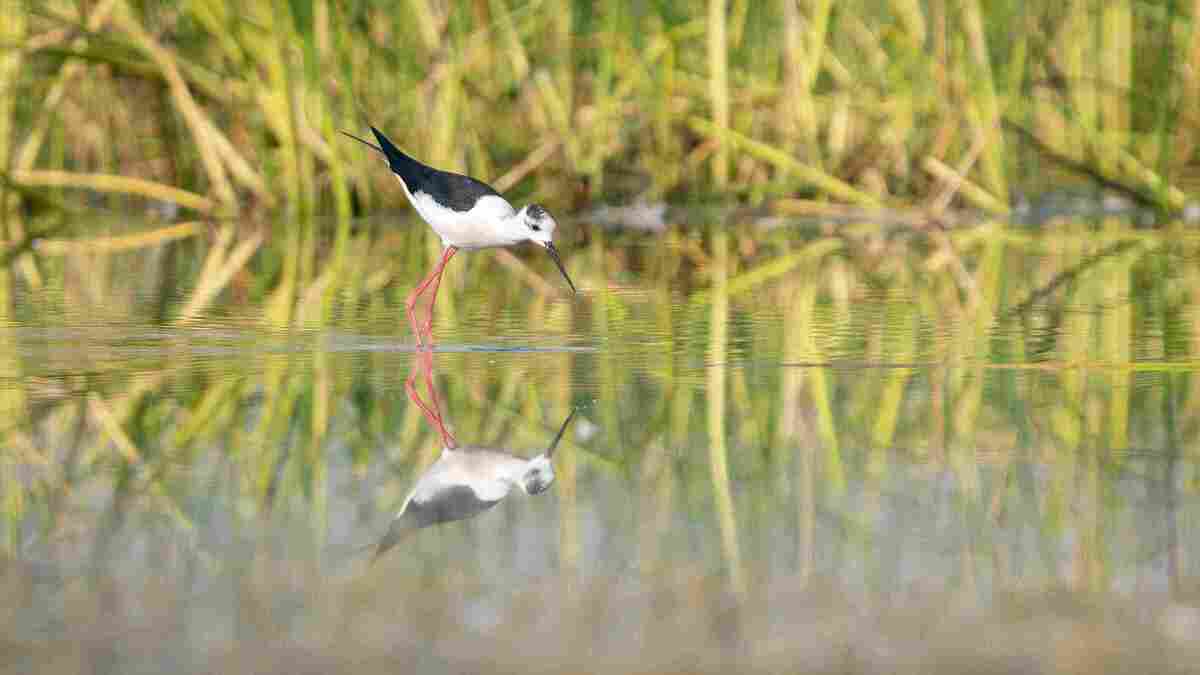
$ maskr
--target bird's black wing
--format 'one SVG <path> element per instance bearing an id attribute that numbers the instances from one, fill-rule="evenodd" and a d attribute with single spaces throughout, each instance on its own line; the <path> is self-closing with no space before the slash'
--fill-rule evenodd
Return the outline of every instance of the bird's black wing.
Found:
<path id="1" fill-rule="evenodd" d="M 455 173 L 433 170 L 434 172 L 419 190 L 430 195 L 440 204 L 456 211 L 461 212 L 469 211 L 482 196 L 500 196 L 498 192 L 488 185 L 471 177 Z"/>
<path id="2" fill-rule="evenodd" d="M 410 500 L 402 513 L 392 520 L 388 531 L 378 544 L 374 556 L 376 560 L 399 542 L 402 538 L 423 528 L 442 523 L 470 518 L 495 506 L 500 500 L 484 500 L 479 498 L 472 489 L 464 485 L 457 485 L 441 491 L 432 499 L 427 502 Z"/>
<path id="3" fill-rule="evenodd" d="M 397 519 L 407 520 L 407 527 L 421 528 L 446 522 L 470 518 L 495 506 L 500 500 L 481 500 L 472 489 L 465 485 L 454 485 L 437 492 L 433 498 L 425 502 L 413 499 L 409 501 L 405 510 Z"/>
<path id="4" fill-rule="evenodd" d="M 373 133 L 379 143 L 378 149 L 384 154 L 392 171 L 398 175 L 413 195 L 423 192 L 445 207 L 461 212 L 469 211 L 479 198 L 491 195 L 500 196 L 498 192 L 487 184 L 465 175 L 439 170 L 421 163 L 399 149 L 378 129 L 371 127 Z M 371 144 L 354 137 L 370 146 Z"/>

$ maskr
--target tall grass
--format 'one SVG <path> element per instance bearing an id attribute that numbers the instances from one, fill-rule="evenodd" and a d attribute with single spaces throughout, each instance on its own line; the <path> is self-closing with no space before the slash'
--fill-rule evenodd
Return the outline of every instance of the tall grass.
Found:
<path id="1" fill-rule="evenodd" d="M 1178 209 L 1194 163 L 1196 121 L 1185 113 L 1164 115 L 1163 102 L 1187 101 L 1195 58 L 1191 8 L 1138 10 L 1127 1 L 1098 8 L 1091 3 L 912 3 L 664 3 L 642 8 L 598 8 L 567 2 L 411 3 L 392 13 L 368 3 L 197 0 L 172 9 L 104 1 L 79 16 L 77 4 L 57 0 L 47 3 L 8 3 L 18 27 L 4 48 L 24 63 L 11 80 L 18 97 L 13 130 L 29 129 L 9 171 L 56 170 L 86 175 L 117 174 L 200 194 L 233 216 L 275 206 L 294 216 L 344 208 L 347 179 L 367 204 L 400 201 L 373 157 L 329 132 L 371 121 L 390 131 L 402 145 L 431 162 L 496 179 L 544 146 L 557 148 L 512 187 L 564 209 L 586 200 L 624 200 L 647 194 L 679 200 L 726 188 L 753 201 L 790 194 L 846 201 L 849 189 L 895 205 L 920 203 L 938 193 L 939 184 L 919 171 L 929 163 L 957 168 L 983 198 L 1007 205 L 1012 188 L 1037 192 L 1056 166 L 1023 139 L 1004 134 L 1005 120 L 1028 130 L 1045 148 L 1170 209 Z M 71 149 L 57 160 L 48 150 L 57 143 Z M 133 182 L 114 189 L 145 194 Z M 304 234 L 296 244 L 307 250 L 314 239 Z M 115 139 L 137 139 L 118 150 Z"/>

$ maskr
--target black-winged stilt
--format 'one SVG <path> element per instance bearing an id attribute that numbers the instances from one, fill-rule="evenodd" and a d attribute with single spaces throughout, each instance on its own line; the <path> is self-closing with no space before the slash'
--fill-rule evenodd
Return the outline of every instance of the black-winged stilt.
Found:
<path id="1" fill-rule="evenodd" d="M 528 240 L 545 247 L 574 293 L 575 288 L 551 239 L 558 223 L 540 204 L 529 204 L 517 210 L 492 187 L 474 178 L 433 168 L 418 161 L 401 151 L 380 131 L 371 126 L 379 146 L 347 132 L 342 133 L 381 153 L 385 157 L 413 207 L 441 238 L 444 249 L 442 257 L 430 273 L 414 290 L 407 300 L 408 315 L 415 332 L 418 345 L 430 337 L 434 304 L 445 266 L 459 249 L 475 249 L 511 246 Z M 423 332 L 416 321 L 415 308 L 420 297 L 432 284 L 432 292 Z"/>
<path id="2" fill-rule="evenodd" d="M 387 532 L 376 547 L 374 556 L 376 560 L 406 536 L 433 525 L 473 517 L 495 506 L 516 487 L 527 494 L 538 494 L 548 489 L 555 479 L 552 461 L 553 453 L 576 412 L 573 408 L 546 451 L 526 460 L 505 450 L 471 446 L 457 447 L 445 446 L 440 456 L 419 478 L 391 523 Z"/>

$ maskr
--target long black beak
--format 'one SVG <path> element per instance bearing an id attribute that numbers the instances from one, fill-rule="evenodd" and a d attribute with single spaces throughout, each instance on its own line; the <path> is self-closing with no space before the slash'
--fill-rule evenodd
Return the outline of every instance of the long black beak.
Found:
<path id="1" fill-rule="evenodd" d="M 547 458 L 551 458 L 567 427 L 575 415 L 576 413 L 576 409 L 572 408 L 568 416 L 545 453 Z"/>
<path id="2" fill-rule="evenodd" d="M 571 289 L 573 294 L 577 293 L 575 286 L 568 275 L 553 242 L 546 242 L 545 247 L 551 257 L 566 280 Z"/>

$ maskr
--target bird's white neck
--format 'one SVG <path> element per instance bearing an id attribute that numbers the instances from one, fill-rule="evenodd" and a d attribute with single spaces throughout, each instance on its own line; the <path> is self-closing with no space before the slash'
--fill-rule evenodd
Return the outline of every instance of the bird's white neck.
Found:
<path id="1" fill-rule="evenodd" d="M 493 223 L 496 239 L 504 241 L 503 246 L 511 246 L 522 242 L 528 239 L 528 232 L 522 216 L 519 212 L 511 215 L 498 217 Z"/>
<path id="2" fill-rule="evenodd" d="M 526 494 L 529 494 L 527 479 L 532 469 L 547 461 L 544 456 L 540 455 L 526 460 L 514 457 L 501 468 L 497 476 L 510 490 L 515 488 Z"/>
<path id="3" fill-rule="evenodd" d="M 493 455 L 487 469 L 488 479 L 504 485 L 510 489 L 515 486 L 524 489 L 522 478 L 526 473 L 532 461 L 511 455 L 498 453 Z M 471 452 L 469 449 L 452 449 L 447 447 L 442 451 L 447 454 Z"/>
<path id="4" fill-rule="evenodd" d="M 523 479 L 527 472 L 531 460 L 526 460 L 515 457 L 513 457 L 511 462 L 506 463 L 502 473 L 501 480 L 512 488 L 517 488 L 522 492 L 526 492 L 526 487 Z"/>

